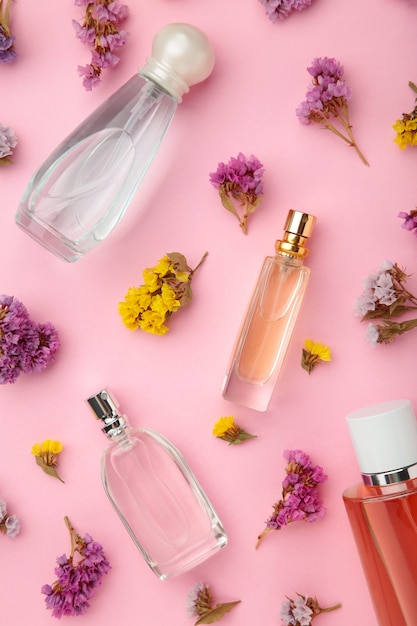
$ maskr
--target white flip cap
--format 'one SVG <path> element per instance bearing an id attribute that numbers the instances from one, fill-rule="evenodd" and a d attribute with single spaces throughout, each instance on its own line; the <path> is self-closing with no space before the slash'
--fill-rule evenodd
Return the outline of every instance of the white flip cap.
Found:
<path id="1" fill-rule="evenodd" d="M 417 464 L 417 423 L 411 402 L 407 400 L 397 400 L 369 406 L 347 414 L 346 419 L 353 445 L 361 472 L 366 475 L 376 475 L 403 469 Z"/>

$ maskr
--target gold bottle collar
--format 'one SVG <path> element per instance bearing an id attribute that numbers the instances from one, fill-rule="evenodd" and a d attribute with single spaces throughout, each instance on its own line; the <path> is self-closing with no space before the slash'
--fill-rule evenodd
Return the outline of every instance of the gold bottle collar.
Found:
<path id="1" fill-rule="evenodd" d="M 312 234 L 316 220 L 315 216 L 295 210 L 290 210 L 284 227 L 284 235 L 282 240 L 277 240 L 275 244 L 276 253 L 299 258 L 304 258 L 308 255 L 309 251 L 306 245 L 307 240 Z"/>

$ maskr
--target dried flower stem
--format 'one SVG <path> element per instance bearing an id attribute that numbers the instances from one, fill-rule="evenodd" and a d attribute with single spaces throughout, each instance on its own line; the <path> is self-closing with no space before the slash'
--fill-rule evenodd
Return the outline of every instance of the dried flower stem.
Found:
<path id="1" fill-rule="evenodd" d="M 359 148 L 354 137 L 349 119 L 348 107 L 345 102 L 341 108 L 343 115 L 338 112 L 336 112 L 334 116 L 340 123 L 346 131 L 347 136 L 340 131 L 331 123 L 329 118 L 323 113 L 315 112 L 315 115 L 320 118 L 320 123 L 344 141 L 351 147 L 353 147 L 362 161 L 368 167 L 369 163 Z"/>

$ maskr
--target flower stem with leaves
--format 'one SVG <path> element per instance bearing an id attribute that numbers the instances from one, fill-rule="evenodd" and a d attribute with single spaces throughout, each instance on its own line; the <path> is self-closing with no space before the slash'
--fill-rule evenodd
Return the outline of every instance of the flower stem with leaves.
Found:
<path id="1" fill-rule="evenodd" d="M 248 229 L 248 221 L 249 217 L 257 208 L 262 200 L 263 190 L 263 183 L 262 179 L 264 171 L 262 163 L 253 155 L 248 159 L 240 152 L 236 158 L 232 157 L 227 164 L 223 163 L 219 163 L 216 171 L 209 174 L 211 184 L 218 190 L 219 196 L 223 207 L 235 216 L 243 233 L 247 235 Z"/>
<path id="2" fill-rule="evenodd" d="M 301 123 L 306 124 L 316 123 L 327 129 L 340 138 L 356 151 L 362 162 L 368 167 L 369 163 L 358 146 L 354 136 L 349 115 L 348 102 L 351 97 L 351 89 L 346 84 L 344 78 L 344 68 L 336 59 L 325 57 L 314 58 L 311 66 L 306 69 L 312 77 L 312 84 L 308 89 L 305 100 L 296 108 L 296 113 Z"/>
<path id="3" fill-rule="evenodd" d="M 280 617 L 285 626 L 310 626 L 310 625 L 316 617 L 322 613 L 331 612 L 338 609 L 342 606 L 340 603 L 326 608 L 321 607 L 319 603 L 315 597 L 304 596 L 297 593 L 297 597 L 294 599 L 288 598 L 282 603 L 280 611 Z"/>
<path id="4" fill-rule="evenodd" d="M 256 548 L 267 535 L 273 530 L 279 530 L 291 523 L 297 521 L 313 522 L 324 517 L 326 510 L 318 493 L 318 486 L 327 480 L 327 476 L 323 471 L 323 467 L 313 465 L 308 455 L 300 450 L 286 450 L 283 457 L 287 460 L 286 475 L 282 483 L 282 496 L 273 506 L 273 513 L 266 522 L 266 527 L 258 537 Z"/>
<path id="5" fill-rule="evenodd" d="M 159 335 L 165 335 L 169 330 L 167 323 L 173 314 L 188 304 L 192 298 L 191 282 L 195 273 L 207 257 L 208 252 L 205 253 L 195 268 L 191 270 L 183 254 L 175 252 L 163 256 L 157 265 L 151 268 L 147 268 L 142 272 L 144 284 L 138 287 L 130 287 L 123 302 L 119 302 L 118 309 L 125 326 L 132 330 L 139 329 L 143 331 Z"/>
<path id="6" fill-rule="evenodd" d="M 216 422 L 213 429 L 213 435 L 229 443 L 229 445 L 235 445 L 240 444 L 249 439 L 256 438 L 256 435 L 252 435 L 248 433 L 237 424 L 235 422 L 233 416 L 219 418 Z"/>
<path id="7" fill-rule="evenodd" d="M 393 342 L 397 336 L 401 335 L 417 327 L 417 319 L 411 319 L 400 321 L 392 320 L 417 309 L 417 298 L 404 286 L 409 276 L 395 263 L 387 260 L 380 264 L 379 271 L 374 272 L 365 279 L 361 296 L 356 301 L 354 307 L 355 314 L 361 317 L 361 321 L 368 321 L 367 340 L 374 346 L 378 344 L 388 344 Z"/>
<path id="8" fill-rule="evenodd" d="M 212 593 L 210 587 L 206 583 L 198 582 L 188 592 L 186 599 L 186 610 L 189 618 L 198 617 L 198 619 L 193 626 L 198 626 L 204 624 L 211 624 L 220 620 L 237 605 L 240 603 L 241 600 L 223 603 L 217 603 L 214 607 Z"/>
<path id="9" fill-rule="evenodd" d="M 71 549 L 70 556 L 63 555 L 57 558 L 57 566 L 55 570 L 58 579 L 51 585 L 47 584 L 42 587 L 41 591 L 45 596 L 46 608 L 52 611 L 52 616 L 59 619 L 64 616 L 76 616 L 85 614 L 90 606 L 90 600 L 95 595 L 95 590 L 102 582 L 104 575 L 108 573 L 111 568 L 101 545 L 93 540 L 87 533 L 83 538 L 76 532 L 68 517 L 64 517 L 65 524 L 70 534 L 70 541 Z"/>

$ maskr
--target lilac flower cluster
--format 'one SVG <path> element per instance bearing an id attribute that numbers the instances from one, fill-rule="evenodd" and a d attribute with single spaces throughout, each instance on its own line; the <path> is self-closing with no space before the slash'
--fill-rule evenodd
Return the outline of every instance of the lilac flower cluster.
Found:
<path id="1" fill-rule="evenodd" d="M 312 84 L 308 88 L 305 100 L 296 108 L 296 114 L 302 124 L 318 123 L 332 132 L 355 150 L 365 165 L 369 165 L 355 141 L 349 117 L 348 102 L 351 97 L 351 90 L 344 81 L 344 68 L 336 59 L 327 57 L 314 58 L 311 66 L 306 69 L 312 77 Z"/>
<path id="2" fill-rule="evenodd" d="M 55 358 L 55 354 L 60 344 L 57 332 L 53 325 L 49 323 L 36 324 L 31 319 L 25 306 L 18 300 L 12 296 L 0 295 L 0 384 L 14 383 L 22 372 L 30 374 L 40 372 Z"/>
<path id="3" fill-rule="evenodd" d="M 20 522 L 16 515 L 9 515 L 7 512 L 7 505 L 5 501 L 0 498 L 0 532 L 11 538 L 15 537 L 20 531 Z"/>
<path id="4" fill-rule="evenodd" d="M 91 47 L 91 62 L 85 66 L 78 66 L 78 73 L 83 79 L 83 85 L 88 92 L 94 87 L 101 82 L 101 74 L 104 69 L 116 67 L 121 58 L 115 53 L 126 44 L 129 33 L 119 29 L 119 25 L 128 17 L 128 7 L 115 0 L 75 0 L 75 5 L 86 7 L 84 18 L 81 24 L 73 19 L 73 26 L 79 39 Z"/>
<path id="5" fill-rule="evenodd" d="M 10 158 L 13 154 L 13 150 L 17 144 L 17 139 L 12 129 L 5 125 L 0 123 L 0 165 L 10 164 L 12 162 Z"/>
<path id="6" fill-rule="evenodd" d="M 46 608 L 52 610 L 52 616 L 59 619 L 63 616 L 76 616 L 85 614 L 90 605 L 90 601 L 94 594 L 95 590 L 102 582 L 103 577 L 111 568 L 101 545 L 93 540 L 91 536 L 87 534 L 83 538 L 76 533 L 66 517 L 66 523 L 71 535 L 71 542 L 72 548 L 70 557 L 63 555 L 57 558 L 58 566 L 54 569 L 57 579 L 52 586 L 46 583 L 40 591 L 45 595 Z M 80 560 L 75 564 L 75 553 L 79 554 Z"/>
<path id="7" fill-rule="evenodd" d="M 405 283 L 408 277 L 405 273 L 396 263 L 387 260 L 380 264 L 380 271 L 374 272 L 365 279 L 363 285 L 363 293 L 356 300 L 354 306 L 354 314 L 361 317 L 361 321 L 379 320 L 383 322 L 379 324 L 368 323 L 366 338 L 374 347 L 377 343 L 390 344 L 396 337 L 407 331 L 417 327 L 417 319 L 410 319 L 402 322 L 394 321 L 390 318 L 399 317 L 410 311 L 417 310 L 417 298 L 405 288 Z"/>
<path id="8" fill-rule="evenodd" d="M 263 179 L 264 169 L 262 164 L 256 157 L 252 155 L 248 158 L 240 152 L 237 157 L 233 157 L 226 163 L 219 163 L 216 171 L 209 174 L 209 179 L 211 183 L 219 192 L 220 198 L 224 207 L 235 215 L 239 221 L 240 226 L 245 234 L 247 233 L 247 223 L 249 214 L 255 211 L 262 198 L 263 190 Z M 243 209 L 243 217 L 240 216 L 233 202 L 234 199 Z"/>
<path id="9" fill-rule="evenodd" d="M 323 471 L 323 467 L 313 465 L 308 455 L 298 449 L 284 451 L 284 457 L 287 461 L 286 476 L 282 483 L 282 495 L 280 500 L 273 505 L 273 513 L 266 522 L 266 527 L 258 538 L 258 544 L 272 530 L 279 530 L 290 523 L 301 520 L 311 523 L 323 517 L 327 511 L 318 493 L 318 486 L 327 480 L 327 476 Z"/>
<path id="10" fill-rule="evenodd" d="M 394 304 L 402 292 L 396 279 L 394 265 L 391 261 L 387 260 L 380 264 L 379 271 L 374 272 L 365 279 L 363 283 L 363 292 L 359 298 L 357 298 L 354 307 L 355 315 L 362 317 L 372 317 L 369 314 L 376 311 L 379 318 L 384 311 L 385 313 L 392 304 Z"/>
<path id="11" fill-rule="evenodd" d="M 402 226 L 404 229 L 412 232 L 414 236 L 417 236 L 417 209 L 413 209 L 409 213 L 403 212 L 399 212 L 398 217 L 404 220 Z"/>
<path id="12" fill-rule="evenodd" d="M 266 10 L 266 14 L 271 21 L 275 22 L 278 18 L 282 20 L 288 17 L 294 10 L 300 11 L 311 5 L 312 0 L 260 0 L 261 4 L 265 6 Z"/>
<path id="13" fill-rule="evenodd" d="M 310 626 L 315 617 L 322 613 L 333 611 L 342 607 L 340 603 L 330 607 L 322 608 L 316 599 L 298 594 L 295 599 L 288 598 L 282 603 L 280 611 L 280 618 L 285 626 Z"/>
<path id="14" fill-rule="evenodd" d="M 312 609 L 307 605 L 308 598 L 299 595 L 294 599 L 296 600 L 288 599 L 282 603 L 280 611 L 280 618 L 285 625 L 286 626 L 308 626 L 311 624 L 313 613 Z"/>
<path id="15" fill-rule="evenodd" d="M 351 98 L 351 90 L 346 84 L 343 78 L 344 74 L 344 67 L 334 58 L 323 57 L 314 59 L 311 66 L 306 69 L 313 78 L 313 83 L 308 89 L 306 95 L 306 100 L 300 104 L 296 111 L 298 117 L 303 124 L 309 124 L 313 121 L 321 121 L 324 115 L 337 116 L 340 107 L 345 105 L 345 102 Z"/>
<path id="16" fill-rule="evenodd" d="M 15 36 L 11 35 L 9 23 L 10 11 L 10 0 L 8 0 L 6 8 L 3 8 L 3 0 L 0 0 L 0 63 L 9 63 L 15 60 L 16 54 L 14 47 Z"/>
<path id="17" fill-rule="evenodd" d="M 282 483 L 282 498 L 274 507 L 274 512 L 266 523 L 268 528 L 279 529 L 295 521 L 302 520 L 313 522 L 324 516 L 326 509 L 318 495 L 317 487 L 327 479 L 321 466 L 314 466 L 310 460 L 309 456 L 300 450 L 285 450 L 284 457 L 287 461 L 286 476 Z"/>

